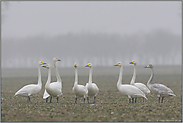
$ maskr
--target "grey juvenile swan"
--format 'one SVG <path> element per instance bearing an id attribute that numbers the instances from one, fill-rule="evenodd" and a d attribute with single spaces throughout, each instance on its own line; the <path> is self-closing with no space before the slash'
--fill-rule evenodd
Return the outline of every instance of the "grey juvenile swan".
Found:
<path id="1" fill-rule="evenodd" d="M 150 64 L 144 68 L 150 68 L 151 70 L 151 75 L 147 83 L 147 85 L 151 91 L 155 93 L 159 98 L 159 102 L 160 104 L 160 99 L 162 96 L 162 100 L 161 103 L 163 103 L 163 101 L 164 97 L 169 96 L 176 96 L 171 89 L 162 84 L 151 84 L 152 80 L 154 75 L 153 66 L 154 65 Z"/>

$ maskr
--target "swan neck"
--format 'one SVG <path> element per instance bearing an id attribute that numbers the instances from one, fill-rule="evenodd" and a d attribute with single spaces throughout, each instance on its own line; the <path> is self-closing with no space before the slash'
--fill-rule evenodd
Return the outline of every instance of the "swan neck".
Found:
<path id="1" fill-rule="evenodd" d="M 136 77 L 136 65 L 134 65 L 134 69 L 133 76 L 131 80 L 131 83 L 129 84 L 134 85 Z"/>
<path id="2" fill-rule="evenodd" d="M 41 74 L 40 65 L 38 65 L 38 85 L 41 86 L 42 86 L 41 78 Z"/>
<path id="3" fill-rule="evenodd" d="M 89 84 L 92 83 L 92 67 L 90 67 L 89 76 Z"/>
<path id="4" fill-rule="evenodd" d="M 56 62 L 54 62 L 55 71 L 57 80 L 59 82 L 61 82 L 61 79 L 56 66 Z"/>
<path id="5" fill-rule="evenodd" d="M 49 68 L 48 71 L 48 77 L 45 87 L 50 85 L 51 79 L 51 68 Z"/>
<path id="6" fill-rule="evenodd" d="M 148 86 L 151 84 L 154 74 L 153 68 L 151 68 L 151 75 L 147 83 L 147 87 Z"/>
<path id="7" fill-rule="evenodd" d="M 121 65 L 119 74 L 118 83 L 116 84 L 120 85 L 118 84 L 122 84 L 122 77 L 123 71 L 123 67 Z"/>
<path id="8" fill-rule="evenodd" d="M 78 83 L 78 75 L 77 68 L 75 68 L 75 85 L 79 84 Z"/>

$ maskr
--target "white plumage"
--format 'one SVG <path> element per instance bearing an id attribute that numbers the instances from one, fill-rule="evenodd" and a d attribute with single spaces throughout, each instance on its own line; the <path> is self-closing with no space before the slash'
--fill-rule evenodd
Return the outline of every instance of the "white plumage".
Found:
<path id="1" fill-rule="evenodd" d="M 53 58 L 54 68 L 55 68 L 56 78 L 57 78 L 57 82 L 52 82 L 52 83 L 50 83 L 50 85 L 51 87 L 54 87 L 54 88 L 58 86 L 60 87 L 61 91 L 62 92 L 62 82 L 59 73 L 58 73 L 57 67 L 56 67 L 56 63 L 57 61 L 62 61 L 59 59 L 58 58 Z M 46 103 L 47 103 L 47 100 L 49 98 L 50 95 L 48 94 L 45 88 L 45 91 L 43 95 L 43 99 L 46 99 Z M 50 98 L 50 99 L 52 99 Z M 51 101 L 51 100 L 50 101 Z"/>
<path id="2" fill-rule="evenodd" d="M 57 83 L 59 84 L 50 84 L 51 80 L 51 69 L 49 64 L 46 65 L 42 66 L 43 67 L 47 68 L 48 70 L 48 78 L 46 83 L 45 88 L 47 92 L 51 97 L 50 98 L 50 104 L 51 102 L 52 96 L 55 97 L 57 97 L 57 104 L 58 102 L 59 95 L 60 97 L 62 95 L 61 84 Z"/>
<path id="3" fill-rule="evenodd" d="M 137 65 L 136 61 L 132 60 L 134 61 L 130 62 L 130 64 L 134 64 L 134 71 L 133 76 L 131 80 L 130 84 L 135 86 L 139 88 L 143 93 L 144 91 L 144 94 L 146 94 L 150 93 L 150 91 L 145 84 L 141 83 L 135 83 L 136 77 L 136 65 Z M 136 101 L 137 97 L 136 99 L 135 97 L 135 103 Z M 143 97 L 143 101 L 144 103 L 144 99 Z"/>
<path id="4" fill-rule="evenodd" d="M 95 103 L 95 100 L 97 95 L 99 91 L 99 90 L 98 86 L 94 83 L 92 83 L 92 65 L 93 64 L 89 63 L 84 67 L 89 67 L 90 68 L 89 75 L 89 82 L 85 84 L 87 85 L 85 85 L 88 91 L 87 97 L 88 102 L 89 104 L 89 97 L 88 96 L 94 96 L 94 102 L 92 103 Z"/>
<path id="5" fill-rule="evenodd" d="M 23 87 L 19 90 L 16 92 L 14 96 L 19 95 L 24 96 L 28 96 L 28 101 L 30 101 L 30 95 L 38 93 L 41 89 L 42 88 L 41 75 L 40 66 L 43 64 L 47 64 L 44 62 L 39 61 L 38 64 L 38 84 L 30 84 Z"/>
<path id="6" fill-rule="evenodd" d="M 162 96 L 162 100 L 161 103 L 163 103 L 163 101 L 164 97 L 169 96 L 176 96 L 171 89 L 162 84 L 151 84 L 154 74 L 153 68 L 152 64 L 150 64 L 144 68 L 150 68 L 151 70 L 151 75 L 147 83 L 147 85 L 151 91 L 155 93 L 159 98 L 159 102 L 160 104 L 160 99 Z"/>
<path id="7" fill-rule="evenodd" d="M 85 102 L 85 97 L 86 97 L 88 92 L 87 88 L 83 85 L 78 85 L 78 75 L 77 68 L 77 64 L 76 63 L 74 64 L 75 70 L 75 80 L 74 85 L 72 89 L 74 94 L 75 94 L 75 103 L 77 103 L 77 97 L 84 97 L 84 104 Z"/>
<path id="8" fill-rule="evenodd" d="M 123 67 L 121 62 L 117 62 L 119 63 L 115 64 L 115 66 L 119 66 L 120 68 L 119 78 L 117 84 L 117 88 L 121 94 L 126 95 L 127 95 L 129 99 L 129 103 L 131 103 L 131 98 L 139 97 L 143 97 L 143 98 L 147 99 L 145 95 L 140 89 L 133 85 L 126 84 L 122 84 L 122 79 Z"/>

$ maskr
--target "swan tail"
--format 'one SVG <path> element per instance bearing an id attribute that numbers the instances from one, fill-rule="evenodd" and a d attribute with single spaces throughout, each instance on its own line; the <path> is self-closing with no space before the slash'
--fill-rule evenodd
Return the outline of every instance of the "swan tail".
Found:
<path id="1" fill-rule="evenodd" d="M 177 96 L 174 94 L 169 94 L 172 96 Z"/>
<path id="2" fill-rule="evenodd" d="M 50 95 L 47 93 L 46 88 L 43 96 L 43 99 L 45 99 L 49 97 Z"/>

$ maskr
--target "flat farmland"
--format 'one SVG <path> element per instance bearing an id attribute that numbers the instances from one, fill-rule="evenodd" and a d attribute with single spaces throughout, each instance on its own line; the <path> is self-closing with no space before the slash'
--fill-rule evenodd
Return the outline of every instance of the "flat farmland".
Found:
<path id="1" fill-rule="evenodd" d="M 116 86 L 118 79 L 119 71 L 119 67 L 107 67 L 109 68 L 102 67 L 98 68 L 94 66 L 93 69 L 93 80 L 98 86 L 100 90 L 97 96 L 96 100 L 96 104 L 92 104 L 94 97 L 90 98 L 90 104 L 83 102 L 83 98 L 79 97 L 78 99 L 78 103 L 74 105 L 75 99 L 72 89 L 74 82 L 74 68 L 58 68 L 63 84 L 62 83 L 63 91 L 63 96 L 59 98 L 59 104 L 56 103 L 56 98 L 53 97 L 52 103 L 46 104 L 42 97 L 44 92 L 44 86 L 46 82 L 47 78 L 47 70 L 41 67 L 43 87 L 41 91 L 37 94 L 30 96 L 31 102 L 27 102 L 27 97 L 17 96 L 13 97 L 16 91 L 23 87 L 25 85 L 30 84 L 37 83 L 37 69 L 2 69 L 1 90 L 1 122 L 53 122 L 51 121 L 59 122 L 125 122 L 155 122 L 159 121 L 164 122 L 182 122 L 182 93 L 181 70 L 181 66 L 154 66 L 154 77 L 152 83 L 160 83 L 165 85 L 172 89 L 176 95 L 176 97 L 165 97 L 164 103 L 158 103 L 158 97 L 152 93 L 147 95 L 148 100 L 143 103 L 141 98 L 137 99 L 137 103 L 131 104 L 128 103 L 128 97 L 124 95 L 121 95 Z M 145 69 L 144 66 L 138 66 L 137 69 L 137 76 L 136 81 L 146 84 L 150 76 L 150 69 Z M 124 66 L 123 73 L 123 80 L 122 80 L 124 84 L 129 84 L 131 80 L 133 72 L 133 66 L 129 67 Z M 79 84 L 83 84 L 85 85 L 88 81 L 88 75 L 89 69 L 85 68 L 78 68 Z M 55 72 L 52 67 L 52 81 L 56 81 Z"/>

